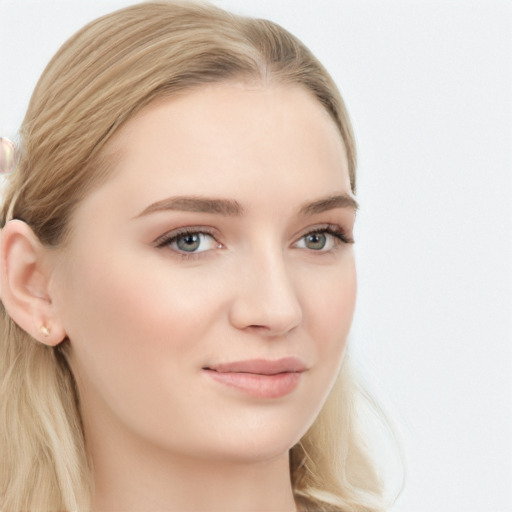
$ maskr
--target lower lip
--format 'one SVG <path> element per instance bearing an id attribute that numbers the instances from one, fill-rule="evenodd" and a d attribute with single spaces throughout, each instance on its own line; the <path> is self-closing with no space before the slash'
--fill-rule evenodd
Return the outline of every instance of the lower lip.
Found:
<path id="1" fill-rule="evenodd" d="M 212 379 L 229 387 L 235 388 L 248 395 L 259 398 L 279 398 L 287 395 L 297 388 L 302 374 L 301 372 L 287 372 L 271 375 L 231 372 L 220 372 L 206 369 L 205 371 Z"/>

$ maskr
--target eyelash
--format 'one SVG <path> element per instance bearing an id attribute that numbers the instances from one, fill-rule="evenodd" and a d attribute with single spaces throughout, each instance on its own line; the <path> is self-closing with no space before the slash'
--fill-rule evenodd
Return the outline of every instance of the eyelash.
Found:
<path id="1" fill-rule="evenodd" d="M 212 237 L 219 246 L 222 247 L 221 243 L 217 241 L 213 232 L 203 227 L 193 227 L 180 229 L 164 235 L 158 238 L 155 242 L 156 248 L 163 248 L 167 247 L 172 243 L 177 241 L 180 237 L 188 235 L 206 235 Z M 317 227 L 303 234 L 298 240 L 301 240 L 310 235 L 323 234 L 332 235 L 335 239 L 335 245 L 344 244 L 354 244 L 353 238 L 347 235 L 346 231 L 340 226 L 330 224 Z M 175 254 L 182 259 L 189 260 L 201 257 L 203 252 L 209 251 L 192 252 L 188 253 L 172 249 Z M 317 251 L 310 249 L 314 253 L 323 254 L 330 251 Z"/>

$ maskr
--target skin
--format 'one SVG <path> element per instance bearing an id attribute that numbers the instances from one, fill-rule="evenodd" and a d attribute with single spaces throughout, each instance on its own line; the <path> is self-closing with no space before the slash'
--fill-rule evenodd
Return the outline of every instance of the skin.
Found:
<path id="1" fill-rule="evenodd" d="M 351 195 L 345 150 L 337 128 L 320 103 L 301 87 L 226 83 L 207 86 L 153 103 L 118 132 L 108 148 L 119 155 L 112 177 L 80 203 L 71 220 L 71 237 L 64 247 L 51 255 L 51 276 L 46 287 L 52 304 L 52 318 L 38 319 L 69 336 L 69 360 L 79 387 L 86 439 L 94 465 L 96 490 L 95 511 L 295 510 L 288 465 L 288 451 L 314 422 L 339 372 L 353 315 L 356 292 L 356 278 L 353 245 L 321 231 L 331 224 L 351 239 L 355 215 L 352 207 L 337 207 L 315 214 L 298 213 L 304 205 L 336 194 Z M 255 397 L 210 379 L 203 369 L 216 364 L 255 358 L 273 360 L 294 356 L 306 366 L 294 391 L 277 398 Z M 232 200 L 244 210 L 240 215 L 169 210 L 139 215 L 151 205 L 172 196 L 190 196 Z M 162 246 L 162 237 L 184 227 L 197 232 L 207 229 L 195 254 L 184 257 L 176 238 Z M 327 245 L 321 250 L 304 236 L 319 231 Z"/>

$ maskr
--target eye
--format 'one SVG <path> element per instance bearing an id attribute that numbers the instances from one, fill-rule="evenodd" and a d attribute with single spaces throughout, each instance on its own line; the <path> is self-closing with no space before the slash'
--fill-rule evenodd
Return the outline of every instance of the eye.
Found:
<path id="1" fill-rule="evenodd" d="M 325 232 L 313 232 L 315 233 L 310 233 L 304 236 L 297 242 L 296 246 L 299 248 L 303 248 L 315 251 L 327 251 L 335 247 L 335 241 L 334 236 L 329 234 Z"/>
<path id="2" fill-rule="evenodd" d="M 318 252 L 328 252 L 333 250 L 341 243 L 353 243 L 353 241 L 347 237 L 341 228 L 337 227 L 330 227 L 328 228 L 319 229 L 308 233 L 299 239 L 295 246 L 295 247 Z"/>
<path id="3" fill-rule="evenodd" d="M 176 232 L 165 235 L 161 239 L 157 241 L 157 248 L 168 247 L 181 254 L 195 254 L 211 250 L 220 247 L 220 245 L 210 233 L 195 231 L 184 231 L 176 233 Z"/>
<path id="4" fill-rule="evenodd" d="M 321 250 L 325 248 L 328 242 L 328 236 L 324 233 L 312 233 L 304 236 L 304 242 L 305 246 L 309 249 L 316 250 Z"/>

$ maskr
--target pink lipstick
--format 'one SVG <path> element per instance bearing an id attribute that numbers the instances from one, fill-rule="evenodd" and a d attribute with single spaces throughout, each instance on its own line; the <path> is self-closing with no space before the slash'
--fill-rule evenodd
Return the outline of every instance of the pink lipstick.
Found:
<path id="1" fill-rule="evenodd" d="M 302 374 L 308 369 L 298 358 L 288 357 L 273 361 L 261 359 L 257 359 L 218 364 L 203 368 L 204 372 L 215 381 L 238 390 L 251 396 L 259 398 L 278 398 L 290 394 L 299 384 Z"/>

